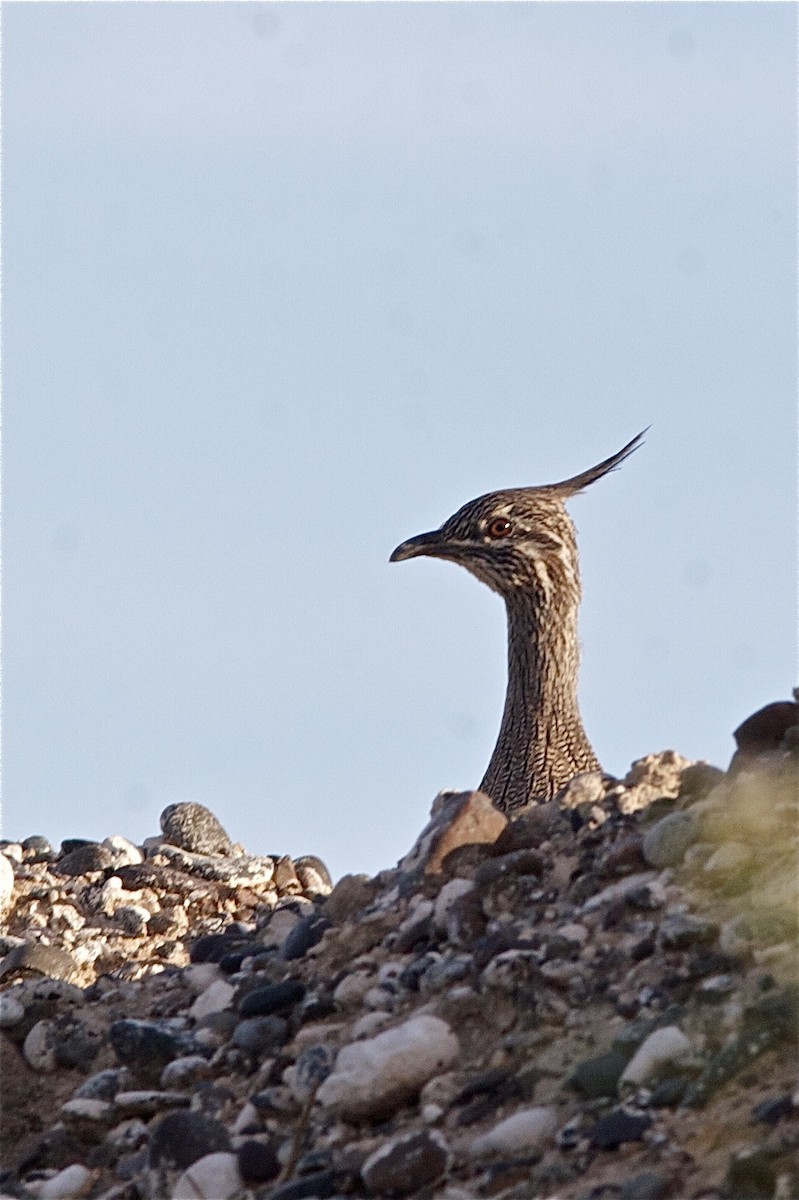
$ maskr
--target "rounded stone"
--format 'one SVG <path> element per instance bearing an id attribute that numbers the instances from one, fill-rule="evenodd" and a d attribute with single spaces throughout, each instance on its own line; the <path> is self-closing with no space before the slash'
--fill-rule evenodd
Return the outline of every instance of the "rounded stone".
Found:
<path id="1" fill-rule="evenodd" d="M 130 1019 L 123 1019 L 113 1023 L 110 1027 L 108 1036 L 112 1047 L 119 1061 L 145 1075 L 157 1078 L 167 1063 L 178 1056 L 181 1050 L 181 1043 L 178 1038 L 152 1023 Z"/>
<path id="2" fill-rule="evenodd" d="M 0 913 L 8 907 L 14 888 L 14 872 L 10 862 L 5 854 L 0 854 Z"/>
<path id="3" fill-rule="evenodd" d="M 303 956 L 309 949 L 320 941 L 324 933 L 329 927 L 329 920 L 322 913 L 314 913 L 300 919 L 289 932 L 283 944 L 281 951 L 281 957 L 287 961 L 295 960 Z"/>
<path id="4" fill-rule="evenodd" d="M 281 1168 L 275 1143 L 271 1140 L 249 1139 L 241 1144 L 238 1149 L 238 1166 L 240 1175 L 246 1185 L 255 1185 L 271 1181 L 279 1174 Z"/>
<path id="5" fill-rule="evenodd" d="M 79 1200 L 88 1195 L 96 1177 L 96 1172 L 80 1164 L 75 1163 L 63 1169 L 49 1179 L 45 1180 L 38 1192 L 39 1200 Z"/>
<path id="6" fill-rule="evenodd" d="M 247 1017 L 236 1025 L 232 1038 L 233 1045 L 251 1055 L 260 1055 L 267 1051 L 276 1049 L 285 1043 L 288 1037 L 288 1023 L 284 1018 L 274 1015 Z"/>
<path id="7" fill-rule="evenodd" d="M 214 814 L 203 805 L 191 801 L 167 806 L 160 815 L 160 827 L 168 842 L 190 852 L 211 855 L 215 854 L 230 855 L 233 851 L 233 845 L 228 835 Z"/>
<path id="8" fill-rule="evenodd" d="M 692 1044 L 683 1032 L 675 1025 L 657 1028 L 645 1039 L 623 1071 L 620 1081 L 620 1088 L 629 1085 L 637 1086 L 649 1080 L 671 1064 L 682 1061 L 691 1055 Z"/>
<path id="9" fill-rule="evenodd" d="M 58 1032 L 54 1022 L 49 1020 L 40 1020 L 31 1028 L 26 1037 L 23 1046 L 24 1057 L 33 1070 L 42 1073 L 51 1073 L 55 1071 L 57 1064 L 56 1056 L 58 1037 Z"/>
<path id="10" fill-rule="evenodd" d="M 522 1110 L 501 1121 L 486 1133 L 473 1141 L 470 1148 L 470 1153 L 474 1158 L 494 1153 L 513 1154 L 531 1150 L 541 1150 L 551 1142 L 557 1129 L 557 1115 L 553 1108 L 546 1106 L 538 1106 Z"/>
<path id="11" fill-rule="evenodd" d="M 0 994 L 0 1029 L 7 1028 L 11 1028 L 19 1024 L 23 1019 L 25 1015 L 25 1010 L 23 1005 L 16 999 L 12 993 L 7 991 Z"/>
<path id="12" fill-rule="evenodd" d="M 294 1006 L 303 999 L 306 990 L 304 984 L 294 980 L 286 980 L 280 983 L 273 984 L 248 992 L 239 1003 L 238 1011 L 242 1017 L 256 1016 L 274 1014 L 281 1015 L 289 1013 Z"/>
<path id="13" fill-rule="evenodd" d="M 683 860 L 686 850 L 698 838 L 698 824 L 694 816 L 688 812 L 674 812 L 663 817 L 648 829 L 643 837 L 642 848 L 644 857 L 650 865 L 660 869 L 679 865 Z"/>

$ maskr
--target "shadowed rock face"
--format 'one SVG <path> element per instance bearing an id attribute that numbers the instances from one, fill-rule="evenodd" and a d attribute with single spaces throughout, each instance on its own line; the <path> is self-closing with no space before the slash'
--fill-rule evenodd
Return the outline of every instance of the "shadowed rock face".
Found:
<path id="1" fill-rule="evenodd" d="M 508 688 L 498 740 L 480 787 L 501 811 L 511 811 L 533 802 L 549 801 L 577 773 L 601 770 L 582 723 L 577 696 L 579 655 L 577 615 L 581 592 L 575 528 L 565 508 L 566 501 L 618 466 L 641 444 L 641 433 L 616 454 L 579 475 L 556 484 L 491 492 L 463 506 L 437 530 L 412 537 L 393 550 L 391 562 L 422 556 L 442 558 L 463 566 L 505 601 L 508 626 Z"/>

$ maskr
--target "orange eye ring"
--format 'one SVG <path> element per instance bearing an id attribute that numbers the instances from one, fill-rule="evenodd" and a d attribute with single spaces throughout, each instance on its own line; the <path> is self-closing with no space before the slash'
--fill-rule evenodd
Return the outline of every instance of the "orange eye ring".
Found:
<path id="1" fill-rule="evenodd" d="M 504 517 L 496 517 L 488 524 L 488 533 L 490 537 L 497 539 L 507 537 L 512 531 L 513 526 L 510 520 Z"/>

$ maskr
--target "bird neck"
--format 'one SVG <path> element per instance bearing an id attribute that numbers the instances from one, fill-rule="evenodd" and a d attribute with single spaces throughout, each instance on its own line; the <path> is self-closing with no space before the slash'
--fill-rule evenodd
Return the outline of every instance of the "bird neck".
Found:
<path id="1" fill-rule="evenodd" d="M 574 576 L 569 587 L 524 591 L 506 597 L 508 628 L 508 683 L 500 734 L 481 787 L 501 810 L 514 809 L 531 802 L 552 799 L 557 791 L 576 773 L 600 768 L 582 725 L 577 698 L 579 655 L 577 631 L 579 583 Z"/>

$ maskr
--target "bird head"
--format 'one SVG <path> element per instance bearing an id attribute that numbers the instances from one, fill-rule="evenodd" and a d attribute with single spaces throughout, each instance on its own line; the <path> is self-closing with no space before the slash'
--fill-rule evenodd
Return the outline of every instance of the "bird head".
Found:
<path id="1" fill-rule="evenodd" d="M 556 590 L 569 587 L 579 596 L 578 568 L 574 526 L 566 510 L 565 501 L 614 469 L 640 445 L 645 430 L 616 454 L 584 472 L 560 483 L 528 488 L 518 488 L 488 493 L 464 505 L 437 530 L 415 536 L 397 546 L 390 557 L 391 563 L 421 556 L 436 557 L 458 563 L 507 600 L 523 590 L 546 602 Z"/>

